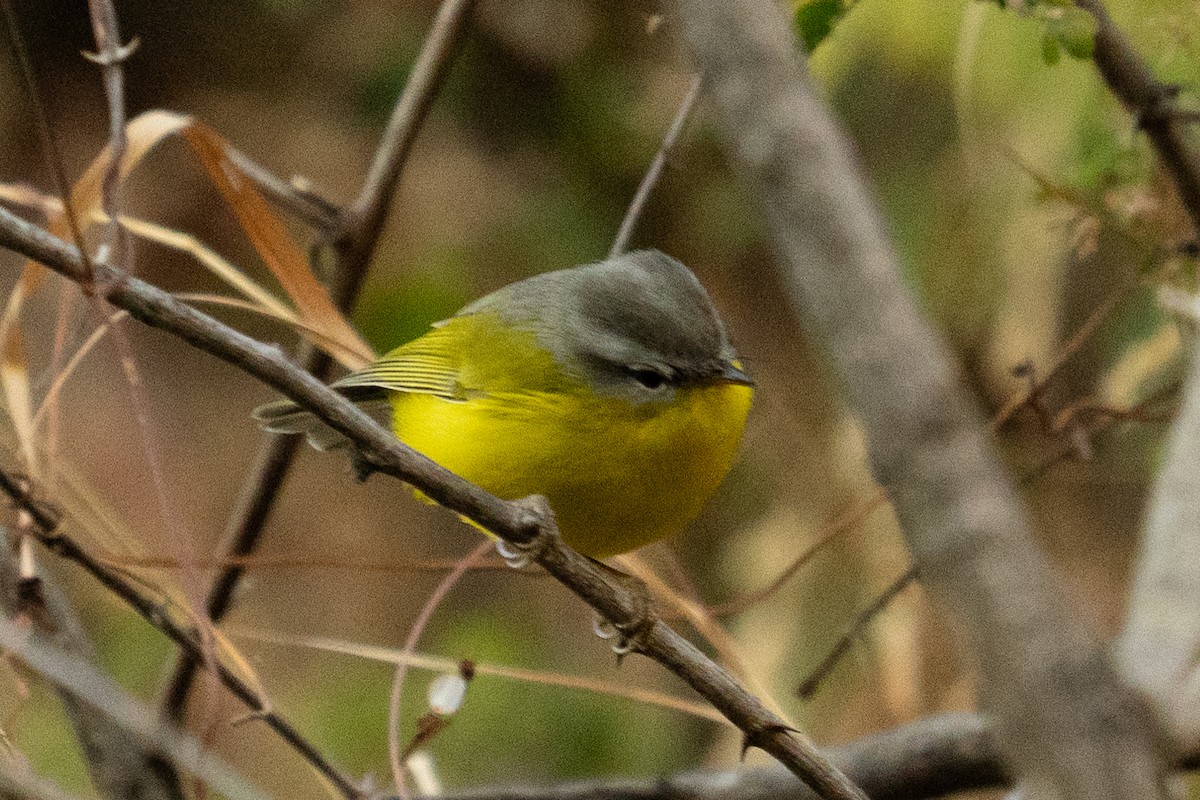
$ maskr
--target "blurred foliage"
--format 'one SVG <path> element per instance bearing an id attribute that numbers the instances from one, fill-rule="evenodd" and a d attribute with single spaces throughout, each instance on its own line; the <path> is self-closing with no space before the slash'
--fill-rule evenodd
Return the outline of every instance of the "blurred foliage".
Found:
<path id="1" fill-rule="evenodd" d="M 599 695 L 478 676 L 471 686 L 468 703 L 435 750 L 444 777 L 452 785 L 510 784 L 521 781 L 546 781 L 600 774 L 649 774 L 687 768 L 704 738 L 695 734 L 700 726 L 680 721 L 677 714 Z M 436 652 L 475 654 L 478 661 L 502 664 L 529 663 L 547 664 L 566 663 L 558 649 L 562 641 L 547 635 L 540 625 L 513 615 L 511 609 L 495 608 L 455 621 L 435 645 Z M 501 764 L 484 756 L 519 730 L 523 732 L 515 749 L 539 756 Z M 648 749 L 643 737 L 628 734 L 645 726 L 671 728 L 672 735 Z"/>
<path id="2" fill-rule="evenodd" d="M 1097 23 L 1090 13 L 1082 9 L 1068 5 L 1054 7 L 1045 20 L 1046 29 L 1043 38 L 1043 58 L 1049 66 L 1056 64 L 1063 53 L 1078 59 L 1090 59 L 1094 49 Z"/>
<path id="3" fill-rule="evenodd" d="M 1029 359 L 1041 375 L 1069 336 L 1134 271 L 1154 276 L 1121 301 L 1045 395 L 1052 412 L 1086 399 L 1129 406 L 1176 379 L 1178 335 L 1153 293 L 1163 281 L 1194 289 L 1195 265 L 1177 252 L 1193 236 L 1145 140 L 1087 63 L 1091 23 L 1059 2 L 1038 2 L 1023 16 L 992 3 L 941 0 L 807 0 L 792 7 L 816 79 L 854 142 L 889 224 L 911 286 L 961 361 L 964 379 L 988 414 L 1029 384 L 1012 370 Z M 482 0 L 478 22 L 415 149 L 355 320 L 374 347 L 388 350 L 487 290 L 532 273 L 602 258 L 690 79 L 674 21 L 644 0 Z M 715 603 L 753 593 L 873 491 L 860 434 L 820 358 L 789 313 L 754 202 L 737 184 L 702 103 L 641 222 L 635 241 L 669 251 L 692 265 L 713 294 L 760 387 L 741 462 L 703 517 L 672 546 L 702 598 Z M 281 175 L 302 174 L 333 198 L 351 198 L 435 9 L 431 0 L 386 3 L 288 0 L 172 4 L 133 0 L 118 3 L 124 33 L 142 41 L 128 68 L 130 109 L 168 108 L 196 114 Z M 905 568 L 905 553 L 886 507 L 849 528 L 771 599 L 728 621 L 753 679 L 820 741 L 842 740 L 931 711 L 970 706 L 971 671 L 956 651 L 951 626 L 915 589 L 902 596 L 808 705 L 792 693 L 858 609 Z M 199 554 L 211 553 L 260 440 L 247 412 L 270 395 L 235 372 L 154 333 L 126 326 L 145 378 L 171 493 L 189 531 L 166 534 L 114 349 L 99 349 L 65 391 L 60 458 L 85 474 L 127 528 L 128 544 L 169 556 L 185 534 Z M 721 728 L 622 700 L 478 678 L 463 711 L 431 747 L 448 787 L 737 763 L 738 739 Z M 1060 464 L 1025 486 L 1045 543 L 1090 623 L 1107 633 L 1119 626 L 1125 582 L 1146 489 L 1157 463 L 1162 424 L 1121 424 L 1091 440 L 1092 461 Z M 620 667 L 590 633 L 589 614 L 552 582 L 482 572 L 441 608 L 423 647 L 437 654 L 586 675 L 683 693 L 673 678 L 635 660 Z M 356 486 L 342 458 L 305 453 L 265 538 L 264 553 L 357 561 L 459 555 L 475 535 L 382 478 Z M 397 646 L 436 579 L 425 575 L 317 567 L 252 570 L 232 624 Z M 350 659 L 258 644 L 245 646 L 274 702 L 348 769 L 385 780 L 388 669 Z M 92 46 L 83 4 L 17 0 L 18 15 L 73 176 L 104 143 L 104 104 L 94 69 L 77 55 Z M 136 178 L 128 196 L 132 210 L 194 234 L 239 263 L 254 266 L 253 252 L 198 179 L 167 152 Z M 1193 5 L 1182 0 L 1123 0 L 1110 10 L 1162 79 L 1181 83 L 1183 107 L 1193 108 L 1200 33 Z M 235 703 L 198 701 L 193 721 L 223 755 L 281 796 L 325 797 L 298 759 L 255 723 L 230 727 Z M 109 670 L 143 698 L 157 693 L 170 648 L 82 580 L 72 581 Z M 83 777 L 51 693 L 9 703 L 13 745 L 47 775 L 81 791 Z M 0 76 L 0 179 L 48 186 L 27 101 L 6 57 Z M 1026 475 L 1070 438 L 1025 412 L 998 437 L 1015 475 Z M 147 247 L 138 249 L 137 270 L 169 287 L 211 287 L 181 255 Z M 33 302 L 28 340 L 50 352 L 55 301 Z M 226 317 L 255 335 L 291 346 L 290 333 L 231 312 Z M 425 676 L 413 673 L 404 707 L 408 728 L 422 711 Z M 176 572 L 144 571 L 144 578 L 185 596 L 191 584 Z M 66 336 L 78 346 L 92 321 L 82 314 Z"/>
<path id="4" fill-rule="evenodd" d="M 849 10 L 852 4 L 843 0 L 808 0 L 798 4 L 795 11 L 795 25 L 798 37 L 806 52 L 812 52 L 831 33 L 834 27 Z"/>

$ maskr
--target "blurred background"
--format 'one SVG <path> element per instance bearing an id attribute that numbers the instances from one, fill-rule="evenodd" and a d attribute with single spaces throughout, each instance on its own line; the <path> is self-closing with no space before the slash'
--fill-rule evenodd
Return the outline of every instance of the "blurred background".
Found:
<path id="1" fill-rule="evenodd" d="M 1154 297 L 1164 283 L 1192 288 L 1193 262 L 1177 255 L 1191 234 L 1144 140 L 1086 61 L 1046 55 L 1053 20 L 1003 11 L 993 3 L 859 0 L 814 50 L 810 69 L 859 151 L 918 299 L 960 359 L 963 380 L 988 418 L 1050 369 L 1067 339 L 1093 316 L 1096 332 L 1064 362 L 1037 410 L 1023 408 L 995 434 L 1082 617 L 1105 637 L 1118 630 L 1145 496 L 1155 468 L 1177 371 L 1178 328 Z M 798 328 L 779 287 L 758 209 L 731 173 L 702 100 L 637 230 L 635 244 L 660 248 L 690 264 L 711 292 L 759 387 L 739 462 L 702 517 L 688 531 L 645 555 L 713 607 L 755 594 L 826 533 L 840 532 L 787 584 L 749 608 L 723 618 L 752 682 L 821 743 L 839 742 L 934 711 L 972 707 L 972 672 L 955 643 L 953 622 L 913 587 L 902 593 L 808 701 L 795 691 L 859 611 L 908 567 L 903 542 L 866 469 L 863 440 L 814 344 Z M 693 76 L 674 21 L 653 2 L 482 0 L 474 26 L 414 150 L 353 321 L 379 351 L 409 339 L 474 297 L 533 273 L 601 259 Z M 434 12 L 435 3 L 274 0 L 169 4 L 130 0 L 116 3 L 124 36 L 141 42 L 126 68 L 130 115 L 157 107 L 195 115 L 279 176 L 301 175 L 335 201 L 353 197 Z M 357 484 L 344 457 L 305 451 L 286 486 L 260 555 L 311 560 L 311 566 L 251 568 L 228 627 L 279 708 L 347 770 L 386 780 L 387 664 L 252 638 L 253 631 L 398 647 L 439 574 L 365 569 L 364 563 L 461 556 L 478 535 L 384 477 Z M 111 345 L 98 347 L 64 388 L 57 442 L 59 469 L 87 483 L 89 513 L 104 511 L 127 547 L 167 557 L 215 557 L 223 524 L 263 438 L 248 413 L 272 394 L 233 369 L 156 332 L 124 324 L 146 386 L 144 405 L 134 402 Z M 739 737 L 711 722 L 601 694 L 480 676 L 455 721 L 430 747 L 447 788 L 616 774 L 642 775 L 738 762 Z M 554 581 L 504 570 L 470 574 L 436 613 L 420 651 L 628 684 L 691 697 L 674 677 L 636 657 L 620 665 L 592 632 L 590 612 Z M 79 55 L 94 48 L 84 2 L 16 0 L 15 9 L 71 180 L 94 158 L 106 139 L 105 104 L 96 69 Z M 168 143 L 135 174 L 125 197 L 130 212 L 192 234 L 265 282 L 271 281 L 235 221 L 183 146 Z M 76 600 L 109 670 L 133 693 L 154 701 L 172 660 L 163 638 L 75 571 L 49 563 Z M 281 796 L 325 797 L 311 771 L 259 723 L 229 724 L 243 709 L 220 694 L 193 704 L 195 729 L 256 782 Z M 52 692 L 0 669 L 0 719 L 11 746 L 70 791 L 88 792 L 87 778 Z M 1110 2 L 1111 11 L 1162 80 L 1180 82 L 1189 108 L 1200 49 L 1197 3 L 1180 0 Z M 53 189 L 8 41 L 0 67 L 0 180 Z M 153 245 L 137 247 L 137 273 L 172 290 L 217 291 L 220 285 L 181 254 Z M 58 291 L 52 280 L 26 311 L 27 344 L 38 396 L 47 390 Z M 293 333 L 245 314 L 217 314 L 261 339 L 294 346 Z M 407 736 L 423 708 L 427 674 L 413 673 L 404 707 Z M 141 578 L 176 593 L 187 590 L 177 571 L 138 569 Z M 84 308 L 67 336 L 78 347 L 97 322 Z M 20 259 L 0 253 L 0 281 L 15 282 Z"/>

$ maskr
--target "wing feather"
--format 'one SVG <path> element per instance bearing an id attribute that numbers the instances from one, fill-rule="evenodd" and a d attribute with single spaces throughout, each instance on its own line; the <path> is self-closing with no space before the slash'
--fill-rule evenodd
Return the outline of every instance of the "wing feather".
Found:
<path id="1" fill-rule="evenodd" d="M 446 328 L 435 328 L 423 336 L 388 353 L 375 362 L 342 378 L 333 384 L 333 388 L 373 387 L 389 391 L 426 394 L 450 400 L 462 400 L 461 369 L 461 356 L 451 349 L 453 332 L 448 332 Z"/>

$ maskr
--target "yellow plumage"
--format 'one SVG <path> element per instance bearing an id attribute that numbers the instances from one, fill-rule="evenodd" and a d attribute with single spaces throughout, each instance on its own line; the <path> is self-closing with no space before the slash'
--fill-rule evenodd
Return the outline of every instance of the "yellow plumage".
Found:
<path id="1" fill-rule="evenodd" d="M 585 385 L 565 375 L 549 353 L 535 347 L 534 334 L 501 324 L 495 313 L 450 318 L 444 325 L 390 353 L 353 379 L 353 384 L 386 385 L 393 410 L 393 430 L 402 441 L 453 472 L 507 500 L 540 493 L 548 497 L 566 543 L 594 559 L 625 552 L 678 531 L 694 517 L 730 469 L 752 397 L 750 386 L 722 383 L 676 389 L 670 401 L 643 403 L 597 395 Z"/>
<path id="2" fill-rule="evenodd" d="M 372 412 L 388 411 L 396 437 L 443 466 L 505 500 L 536 494 L 547 496 L 566 542 L 585 555 L 600 558 L 628 551 L 676 532 L 695 517 L 731 466 L 753 396 L 749 377 L 743 372 L 709 297 L 683 264 L 655 251 L 641 251 L 604 262 L 535 276 L 488 294 L 420 337 L 332 385 Z M 269 431 L 305 433 L 321 450 L 344 445 L 346 438 L 287 401 L 258 408 L 255 415 Z"/>

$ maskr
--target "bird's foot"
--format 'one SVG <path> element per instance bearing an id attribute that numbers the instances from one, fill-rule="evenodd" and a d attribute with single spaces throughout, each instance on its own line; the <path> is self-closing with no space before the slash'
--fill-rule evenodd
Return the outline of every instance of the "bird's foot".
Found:
<path id="1" fill-rule="evenodd" d="M 593 630 L 599 638 L 612 641 L 611 648 L 620 663 L 628 654 L 643 651 L 646 637 L 659 619 L 654 607 L 648 587 L 645 582 L 634 576 L 592 559 L 595 563 L 619 582 L 627 593 L 630 604 L 630 611 L 625 619 L 617 621 L 598 615 L 593 624 Z"/>
<path id="2" fill-rule="evenodd" d="M 494 547 L 509 567 L 520 569 L 537 560 L 538 556 L 550 545 L 550 539 L 557 539 L 558 535 L 553 524 L 553 513 L 546 499 L 538 495 L 532 495 L 512 502 L 512 506 L 519 512 L 519 526 L 529 537 L 520 543 L 497 537 Z"/>

